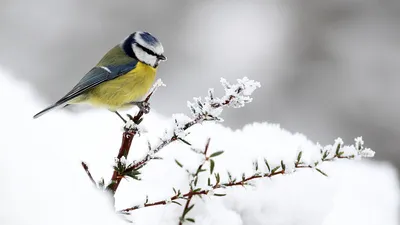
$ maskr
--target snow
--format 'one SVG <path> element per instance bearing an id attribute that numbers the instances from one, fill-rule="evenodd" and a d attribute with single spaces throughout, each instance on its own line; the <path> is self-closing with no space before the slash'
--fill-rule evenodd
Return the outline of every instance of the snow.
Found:
<path id="1" fill-rule="evenodd" d="M 240 180 L 244 172 L 246 176 L 254 174 L 254 161 L 258 162 L 259 171 L 268 171 L 263 160 L 267 159 L 271 168 L 279 166 L 282 159 L 290 173 L 254 181 L 252 186 L 217 189 L 201 199 L 194 197 L 195 206 L 188 216 L 195 219 L 197 224 L 267 225 L 271 224 L 326 225 L 340 224 L 387 225 L 398 224 L 399 185 L 395 168 L 389 164 L 357 157 L 353 160 L 342 159 L 331 162 L 322 162 L 317 166 L 329 176 L 323 176 L 314 169 L 293 169 L 298 153 L 302 151 L 302 162 L 309 164 L 321 161 L 321 148 L 334 154 L 338 143 L 346 154 L 373 156 L 373 151 L 364 147 L 364 141 L 358 137 L 355 141 L 334 141 L 320 145 L 309 140 L 302 134 L 289 132 L 276 124 L 262 123 L 249 124 L 239 130 L 234 130 L 212 122 L 205 122 L 191 128 L 185 139 L 191 146 L 179 141 L 171 143 L 156 154 L 164 159 L 150 161 L 141 171 L 141 180 L 123 180 L 116 194 L 116 210 L 143 204 L 148 196 L 148 201 L 169 200 L 174 194 L 173 187 L 184 193 L 188 190 L 190 177 L 185 170 L 176 165 L 175 159 L 182 163 L 185 169 L 195 171 L 200 163 L 204 162 L 204 156 L 200 152 L 204 149 L 207 139 L 211 138 L 208 154 L 223 150 L 223 155 L 215 157 L 215 171 L 221 174 L 221 183 L 228 180 L 227 171 Z M 0 100 L 7 110 L 3 110 L 0 119 L 0 178 L 2 182 L 0 189 L 0 224 L 10 225 L 51 224 L 97 225 L 108 224 L 127 224 L 123 218 L 115 214 L 111 205 L 111 196 L 94 188 L 80 164 L 85 160 L 96 182 L 103 177 L 107 183 L 112 174 L 112 167 L 121 142 L 120 118 L 105 110 L 92 111 L 79 114 L 70 114 L 64 110 L 57 110 L 37 120 L 32 120 L 32 115 L 47 104 L 40 101 L 28 85 L 11 79 L 7 71 L 0 71 Z M 148 131 L 133 140 L 129 158 L 121 160 L 125 163 L 140 159 L 148 153 L 148 140 L 152 147 L 157 146 L 166 129 L 180 130 L 182 124 L 188 122 L 188 118 L 181 114 L 174 115 L 173 119 L 159 115 L 155 111 L 158 106 L 152 105 L 152 112 L 146 116 L 142 124 Z M 175 203 L 164 206 L 141 208 L 124 217 L 139 225 L 176 224 L 183 208 Z M 200 174 L 198 186 L 207 188 L 208 171 Z M 226 197 L 216 197 L 213 193 L 227 193 Z M 204 168 L 210 168 L 207 161 Z M 168 88 L 163 89 L 167 95 Z"/>

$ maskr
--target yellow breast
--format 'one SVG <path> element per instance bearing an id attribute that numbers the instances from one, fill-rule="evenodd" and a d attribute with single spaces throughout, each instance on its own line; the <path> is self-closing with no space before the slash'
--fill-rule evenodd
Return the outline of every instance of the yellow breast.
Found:
<path id="1" fill-rule="evenodd" d="M 143 63 L 139 62 L 134 69 L 128 73 L 117 78 L 109 81 L 107 81 L 94 88 L 87 93 L 86 101 L 91 104 L 96 106 L 105 107 L 111 110 L 116 110 L 123 107 L 126 104 L 133 101 L 140 101 L 144 97 L 151 87 L 155 79 L 156 69 Z"/>

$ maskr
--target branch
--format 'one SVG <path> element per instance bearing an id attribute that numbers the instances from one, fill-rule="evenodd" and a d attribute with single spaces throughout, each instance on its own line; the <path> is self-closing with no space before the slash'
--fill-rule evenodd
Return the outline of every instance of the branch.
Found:
<path id="1" fill-rule="evenodd" d="M 118 188 L 120 183 L 122 179 L 127 173 L 120 173 L 126 168 L 121 169 L 120 167 L 126 166 L 121 164 L 121 160 L 123 157 L 126 159 L 129 153 L 132 141 L 135 136 L 139 131 L 137 125 L 139 125 L 143 119 L 143 115 L 146 113 L 143 109 L 139 107 L 139 112 L 133 117 L 128 114 L 129 120 L 124 127 L 124 131 L 122 137 L 121 148 L 120 146 L 119 152 L 116 158 L 116 162 L 117 166 L 114 167 L 114 169 L 110 184 L 107 188 L 109 190 L 114 194 Z M 164 85 L 160 79 L 154 84 L 154 85 L 152 90 L 145 99 L 142 104 L 149 104 L 148 102 L 153 94 L 157 89 L 159 87 Z"/>
<path id="2" fill-rule="evenodd" d="M 162 149 L 171 143 L 177 140 L 180 140 L 187 144 L 183 139 L 186 135 L 185 131 L 194 125 L 199 124 L 205 121 L 215 121 L 219 122 L 224 120 L 219 117 L 225 107 L 239 108 L 252 101 L 252 98 L 249 97 L 255 89 L 261 87 L 260 83 L 256 82 L 245 77 L 242 79 L 238 79 L 236 84 L 229 84 L 225 79 L 221 78 L 222 85 L 225 89 L 225 95 L 220 98 L 214 97 L 214 89 L 209 89 L 207 97 L 203 100 L 200 98 L 194 98 L 194 102 L 188 102 L 188 106 L 192 113 L 193 118 L 191 119 L 185 116 L 179 115 L 179 118 L 175 118 L 175 126 L 172 131 L 167 131 L 165 137 L 163 137 L 161 142 L 153 149 L 149 150 L 148 154 L 141 159 L 132 163 L 132 165 L 126 168 L 125 172 L 129 172 L 137 170 L 153 159 L 153 155 L 157 153 Z"/>
<path id="3" fill-rule="evenodd" d="M 209 148 L 210 140 L 210 138 L 209 138 L 206 143 L 204 151 L 202 154 L 204 155 L 205 160 L 200 164 L 192 178 L 189 185 L 190 187 L 190 192 L 193 193 L 194 191 L 198 191 L 198 189 L 194 188 L 197 186 L 198 178 L 199 174 L 204 171 L 202 168 L 207 160 L 207 152 Z M 190 205 L 192 198 L 195 195 L 188 195 L 187 198 L 186 203 L 181 216 L 179 219 L 179 225 L 182 225 L 186 220 L 193 223 L 196 221 L 192 218 L 186 218 L 186 216 L 189 212 L 194 206 L 194 204 Z M 178 164 L 179 165 L 180 164 L 176 161 Z"/>
<path id="4" fill-rule="evenodd" d="M 180 195 L 174 195 L 170 198 L 167 200 L 163 200 L 150 203 L 147 203 L 140 206 L 139 205 L 128 208 L 119 211 L 122 213 L 130 212 L 131 211 L 146 207 L 150 207 L 160 205 L 165 205 L 170 203 L 174 200 L 181 199 L 190 199 L 194 196 L 199 195 L 205 195 L 209 194 L 211 190 L 228 187 L 237 186 L 242 186 L 246 185 L 247 182 L 252 180 L 267 177 L 272 177 L 278 175 L 284 174 L 286 172 L 283 170 L 276 172 L 264 175 L 265 176 L 259 175 L 254 175 L 243 180 L 237 182 L 218 184 L 212 185 L 210 190 L 205 190 L 197 191 L 191 190 L 184 194 Z M 310 168 L 312 167 L 306 166 L 299 166 L 295 168 Z"/>
<path id="5" fill-rule="evenodd" d="M 220 177 L 219 173 L 214 173 L 216 180 L 216 184 L 208 184 L 208 189 L 191 188 L 187 193 L 183 194 L 175 191 L 175 195 L 168 199 L 151 203 L 147 203 L 140 206 L 136 206 L 124 209 L 119 212 L 126 213 L 144 207 L 150 207 L 160 205 L 165 205 L 171 203 L 177 203 L 173 200 L 186 199 L 188 203 L 194 196 L 207 195 L 220 196 L 225 196 L 225 194 L 218 194 L 214 193 L 214 190 L 229 187 L 249 185 L 249 181 L 265 178 L 270 178 L 274 176 L 286 174 L 287 173 L 296 172 L 297 170 L 292 171 L 281 161 L 279 166 L 271 168 L 267 160 L 263 159 L 268 172 L 258 172 L 258 163 L 254 162 L 254 169 L 256 172 L 251 176 L 245 177 L 244 174 L 240 180 L 233 179 L 230 173 L 228 173 L 228 182 L 220 183 Z M 322 162 L 329 162 L 338 159 L 353 159 L 356 157 L 373 157 L 375 152 L 368 148 L 364 148 L 362 138 L 355 138 L 356 143 L 345 151 L 342 140 L 339 138 L 335 140 L 335 144 L 332 146 L 328 145 L 323 148 L 321 146 L 321 160 L 312 164 L 306 164 L 301 161 L 302 157 L 302 151 L 299 152 L 296 160 L 293 164 L 295 169 L 302 169 L 306 168 L 310 169 L 314 169 L 326 177 L 328 175 L 316 167 Z M 223 152 L 215 152 L 210 157 L 206 157 L 206 161 L 210 161 L 210 174 L 212 174 L 214 163 L 211 158 L 219 155 Z M 200 173 L 204 163 L 204 161 L 200 166 Z M 182 164 L 177 164 L 183 168 Z M 187 203 L 185 208 L 189 207 Z"/>
<path id="6" fill-rule="evenodd" d="M 118 162 L 121 161 L 121 158 L 124 157 L 126 158 L 128 156 L 131 144 L 133 139 L 137 132 L 132 130 L 128 130 L 123 133 L 122 137 L 122 141 L 121 145 L 117 158 L 116 158 Z M 113 192 L 111 193 L 115 193 L 117 189 L 118 188 L 122 178 L 123 178 L 122 174 L 120 174 L 118 170 L 114 169 L 110 184 L 107 188 Z"/>

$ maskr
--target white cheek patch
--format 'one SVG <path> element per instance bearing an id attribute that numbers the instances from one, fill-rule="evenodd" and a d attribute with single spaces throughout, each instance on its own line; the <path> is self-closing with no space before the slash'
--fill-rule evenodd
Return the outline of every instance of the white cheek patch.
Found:
<path id="1" fill-rule="evenodd" d="M 146 64 L 150 65 L 154 67 L 156 65 L 157 61 L 157 57 L 152 55 L 150 55 L 144 51 L 139 47 L 135 44 L 133 44 L 132 47 L 133 51 L 138 59 L 142 62 Z"/>
<path id="2" fill-rule="evenodd" d="M 134 37 L 137 43 L 139 43 L 139 44 L 147 49 L 148 49 L 159 55 L 163 54 L 164 52 L 163 46 L 159 42 L 154 45 L 150 45 L 145 41 L 143 39 L 140 34 L 143 32 L 137 32 Z"/>

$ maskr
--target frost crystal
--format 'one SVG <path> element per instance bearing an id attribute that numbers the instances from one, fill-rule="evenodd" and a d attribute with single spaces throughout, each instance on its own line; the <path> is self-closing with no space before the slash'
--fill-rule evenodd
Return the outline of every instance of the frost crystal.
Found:
<path id="1" fill-rule="evenodd" d="M 294 172 L 295 170 L 295 164 L 292 162 L 285 162 L 285 174 L 290 174 Z"/>
<path id="2" fill-rule="evenodd" d="M 163 86 L 165 87 L 167 85 L 164 83 L 163 82 L 161 79 L 159 79 L 154 83 L 153 88 L 157 88 Z"/>
<path id="3" fill-rule="evenodd" d="M 355 146 L 357 150 L 359 150 L 363 149 L 364 142 L 362 137 L 360 137 L 362 136 L 355 138 Z"/>
<path id="4" fill-rule="evenodd" d="M 124 127 L 127 129 L 134 129 L 136 125 L 133 120 L 131 120 L 129 119 L 126 123 Z"/>
<path id="5" fill-rule="evenodd" d="M 188 134 L 185 132 L 185 128 L 186 124 L 192 121 L 189 117 L 183 114 L 173 114 L 173 117 L 172 115 L 174 122 L 174 128 L 173 133 L 178 137 L 182 138 L 186 136 Z"/>
<path id="6" fill-rule="evenodd" d="M 237 80 L 238 83 L 233 85 L 229 84 L 224 78 L 221 78 L 221 82 L 223 86 L 225 89 L 225 96 L 221 99 L 223 103 L 229 101 L 228 106 L 235 107 L 233 108 L 238 108 L 242 107 L 247 103 L 251 102 L 253 98 L 249 97 L 252 93 L 253 93 L 255 89 L 261 87 L 260 83 L 253 80 L 250 80 L 246 77 Z"/>
<path id="7" fill-rule="evenodd" d="M 373 150 L 369 148 L 366 148 L 364 149 L 359 152 L 360 156 L 368 158 L 374 157 L 375 153 L 375 151 L 373 151 Z"/>
<path id="8" fill-rule="evenodd" d="M 120 159 L 116 158 L 115 159 L 115 163 L 117 164 L 121 164 L 119 165 L 125 166 L 129 164 L 129 163 L 125 156 L 122 156 Z"/>
<path id="9" fill-rule="evenodd" d="M 342 147 L 343 147 L 344 142 L 343 142 L 342 138 L 338 137 L 335 141 L 334 145 L 333 146 L 333 150 L 336 151 L 338 147 L 339 149 Z"/>
<path id="10" fill-rule="evenodd" d="M 353 145 L 351 146 L 342 146 L 344 147 L 340 150 L 343 152 L 342 156 L 346 157 L 350 157 L 350 156 L 354 157 L 354 156 L 358 155 L 358 154 L 354 146 Z"/>
<path id="11" fill-rule="evenodd" d="M 142 125 L 137 125 L 133 120 L 129 119 L 125 124 L 122 130 L 124 131 L 127 130 L 132 130 L 136 132 L 139 136 L 143 134 L 148 132 L 148 130 Z"/>
<path id="12" fill-rule="evenodd" d="M 200 118 L 208 120 L 222 121 L 222 118 L 219 117 L 223 110 L 223 107 L 226 106 L 237 108 L 242 107 L 247 103 L 251 102 L 252 98 L 249 97 L 254 91 L 255 89 L 261 87 L 260 83 L 253 80 L 250 80 L 246 77 L 237 80 L 237 84 L 232 84 L 228 83 L 226 79 L 221 78 L 221 83 L 225 90 L 225 95 L 220 98 L 214 96 L 214 90 L 209 88 L 208 92 L 208 96 L 203 100 L 199 97 L 195 98 L 193 102 L 188 102 L 187 104 L 195 118 Z"/>

